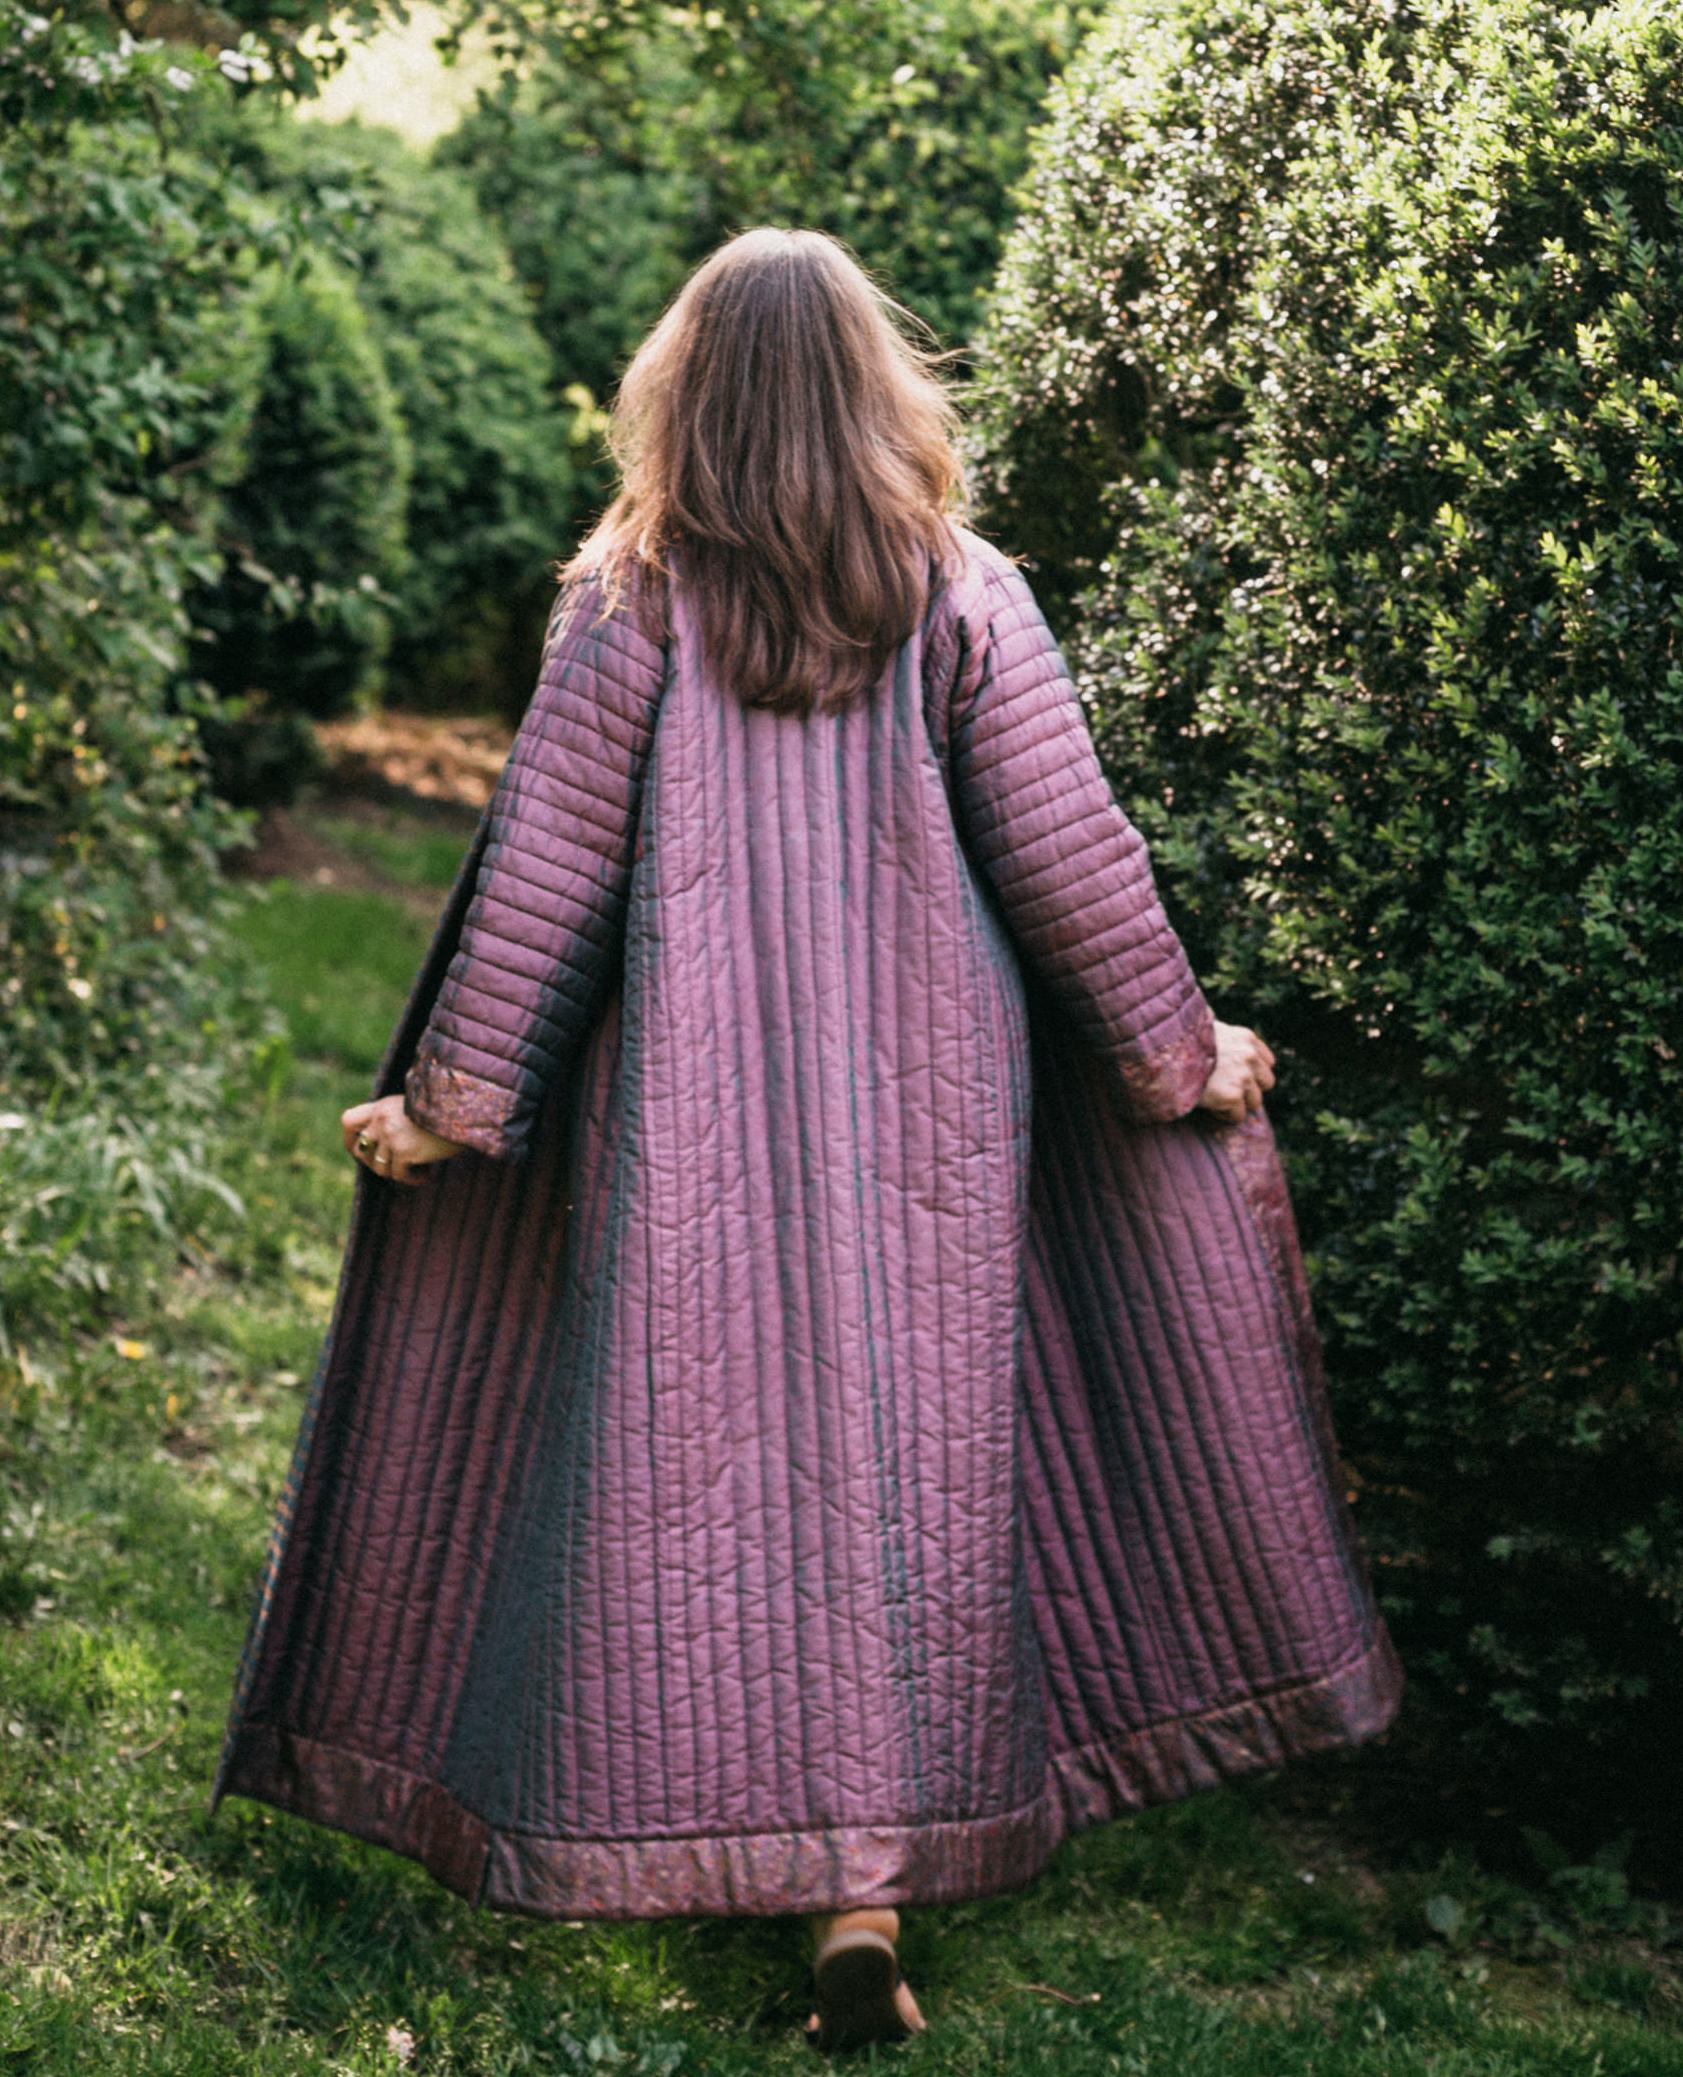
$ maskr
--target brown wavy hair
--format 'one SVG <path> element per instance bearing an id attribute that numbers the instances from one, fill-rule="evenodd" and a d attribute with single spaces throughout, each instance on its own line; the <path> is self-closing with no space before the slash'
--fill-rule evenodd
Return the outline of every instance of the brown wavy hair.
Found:
<path id="1" fill-rule="evenodd" d="M 607 440 L 621 477 L 620 489 L 575 554 L 557 568 L 560 580 L 596 575 L 611 607 L 630 584 L 645 601 L 675 579 L 685 585 L 713 674 L 747 704 L 783 711 L 838 709 L 873 687 L 952 569 L 956 548 L 947 516 L 961 517 L 969 496 L 957 448 L 960 415 L 939 371 L 952 356 L 911 335 L 921 321 L 884 291 L 841 241 L 821 231 L 763 226 L 733 235 L 693 272 L 624 370 L 612 406 Z"/>

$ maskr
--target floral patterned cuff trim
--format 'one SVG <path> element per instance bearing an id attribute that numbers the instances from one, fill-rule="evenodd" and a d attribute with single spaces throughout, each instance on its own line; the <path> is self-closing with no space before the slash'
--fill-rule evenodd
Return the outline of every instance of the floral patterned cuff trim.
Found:
<path id="1" fill-rule="evenodd" d="M 1207 1004 L 1200 1003 L 1196 1021 L 1177 1037 L 1142 1058 L 1123 1059 L 1118 1063 L 1127 1095 L 1127 1108 L 1134 1118 L 1148 1122 L 1166 1122 L 1181 1117 L 1197 1105 L 1217 1061 L 1213 1015 Z"/>
<path id="2" fill-rule="evenodd" d="M 518 1102 L 515 1092 L 479 1076 L 449 1066 L 429 1055 L 415 1059 L 404 1080 L 405 1111 L 414 1121 L 435 1134 L 498 1159 L 509 1159 L 516 1151 L 516 1138 L 509 1127 Z"/>

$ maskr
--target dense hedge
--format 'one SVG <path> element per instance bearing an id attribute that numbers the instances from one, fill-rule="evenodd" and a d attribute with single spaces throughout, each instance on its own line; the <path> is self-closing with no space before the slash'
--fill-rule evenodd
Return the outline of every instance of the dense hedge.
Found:
<path id="1" fill-rule="evenodd" d="M 165 148 L 171 104 L 184 93 L 227 91 L 211 59 L 130 42 L 0 1 L 0 391 L 7 403 L 0 464 L 0 1088 L 0 1407 L 23 1378 L 49 1382 L 71 1325 L 121 1296 L 125 1281 L 230 1205 L 211 1158 L 266 1020 L 223 935 L 218 855 L 249 828 L 207 792 L 194 721 L 204 699 L 192 682 L 184 596 L 209 567 L 207 538 L 226 464 L 226 405 L 217 380 L 248 263 L 263 251 L 222 180 Z"/>
<path id="2" fill-rule="evenodd" d="M 1634 0 L 1577 12 L 1541 0 L 1127 1 L 1090 42 L 1055 98 L 988 316 L 976 462 L 986 524 L 1032 552 L 1120 795 L 1151 839 L 1172 904 L 1221 1014 L 1260 1026 L 1281 1057 L 1271 1105 L 1291 1166 L 1365 1531 L 1417 1693 L 1465 1711 L 1493 1750 L 1533 1730 L 1536 1752 L 1612 1742 L 1665 1755 L 1683 1691 L 1683 1451 L 1680 1440 L 1683 1075 L 1683 578 L 1676 522 L 1683 486 L 1683 38 L 1675 18 Z"/>
<path id="3" fill-rule="evenodd" d="M 209 638 L 199 666 L 211 683 L 230 695 L 258 689 L 283 705 L 323 718 L 342 712 L 374 678 L 390 643 L 392 591 L 408 561 L 405 521 L 411 463 L 410 439 L 380 352 L 346 274 L 324 258 L 314 257 L 277 269 L 253 291 L 248 312 L 255 370 L 248 413 L 240 431 L 241 467 L 223 502 L 224 564 L 216 585 L 193 600 L 194 618 Z"/>
<path id="4" fill-rule="evenodd" d="M 557 394 L 551 361 L 497 228 L 482 211 L 465 174 L 430 165 L 393 132 L 356 122 L 303 124 L 271 106 L 249 103 L 200 126 L 196 147 L 305 223 L 346 270 L 394 398 L 412 457 L 402 518 L 405 561 L 385 587 L 394 601 L 383 673 L 386 696 L 405 706 L 494 707 L 524 700 L 536 662 L 536 647 L 553 588 L 549 571 L 570 544 L 568 525 L 582 464 L 577 409 Z M 334 467 L 332 444 L 321 449 L 324 465 Z"/>
<path id="5" fill-rule="evenodd" d="M 691 268 L 730 233 L 755 222 L 809 223 L 843 238 L 899 298 L 955 346 L 969 337 L 1011 213 L 1007 202 L 1050 83 L 1099 9 L 1099 0 L 880 0 L 866 7 L 797 0 L 746 10 L 628 0 L 608 14 L 583 0 L 532 10 L 492 3 L 484 12 L 523 56 L 518 87 L 484 105 L 438 146 L 438 160 L 467 168 L 508 239 L 564 383 L 580 382 L 603 399 L 627 357 Z"/>

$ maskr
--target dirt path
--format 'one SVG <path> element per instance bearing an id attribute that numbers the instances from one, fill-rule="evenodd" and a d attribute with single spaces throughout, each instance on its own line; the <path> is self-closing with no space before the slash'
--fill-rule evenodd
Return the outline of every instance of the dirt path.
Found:
<path id="1" fill-rule="evenodd" d="M 400 840 L 454 835 L 464 848 L 503 768 L 515 732 L 505 724 L 485 719 L 383 713 L 316 725 L 316 734 L 326 760 L 325 776 L 304 786 L 293 803 L 270 805 L 259 812 L 255 847 L 229 855 L 227 866 L 233 877 L 265 879 L 284 877 L 297 883 L 383 893 L 428 920 L 437 913 L 441 889 L 436 873 L 422 882 L 389 869 L 375 854 L 349 849 L 342 839 L 347 822 Z"/>

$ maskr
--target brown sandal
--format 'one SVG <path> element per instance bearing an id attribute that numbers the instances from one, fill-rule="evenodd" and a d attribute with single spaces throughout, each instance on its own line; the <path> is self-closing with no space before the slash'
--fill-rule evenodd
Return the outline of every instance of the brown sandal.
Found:
<path id="1" fill-rule="evenodd" d="M 914 2026 L 903 2015 L 896 1994 L 902 1979 L 894 1942 L 881 1932 L 856 1927 L 833 1934 L 815 1950 L 811 1970 L 817 2023 L 807 2022 L 806 2038 L 824 2052 L 877 2042 L 901 2041 L 928 2026 L 925 2020 Z"/>

